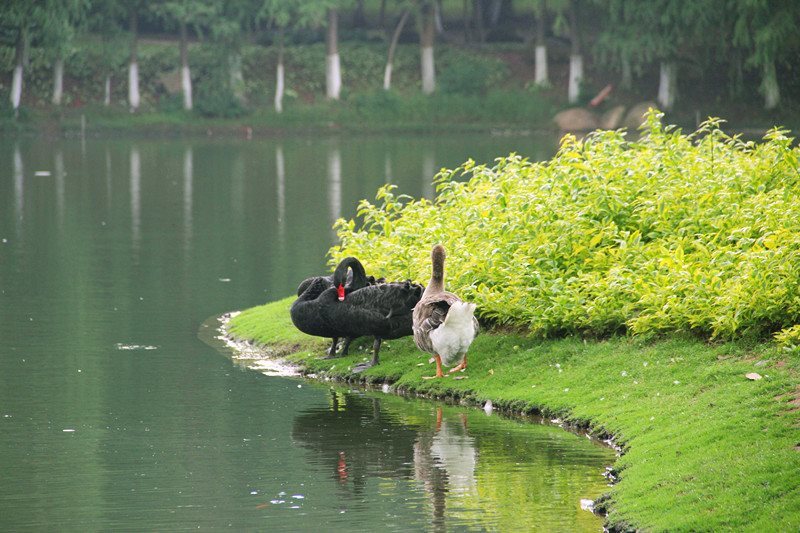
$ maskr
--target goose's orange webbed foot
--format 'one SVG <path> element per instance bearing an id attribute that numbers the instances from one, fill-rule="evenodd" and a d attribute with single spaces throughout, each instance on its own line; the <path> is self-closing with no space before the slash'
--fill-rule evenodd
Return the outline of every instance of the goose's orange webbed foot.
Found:
<path id="1" fill-rule="evenodd" d="M 436 376 L 423 376 L 423 379 L 433 379 L 445 377 L 442 371 L 441 358 L 438 354 L 434 354 L 436 365 Z"/>

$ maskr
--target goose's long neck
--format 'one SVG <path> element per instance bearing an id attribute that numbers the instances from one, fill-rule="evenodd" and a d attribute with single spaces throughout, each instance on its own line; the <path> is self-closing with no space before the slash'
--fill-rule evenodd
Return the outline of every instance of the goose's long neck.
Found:
<path id="1" fill-rule="evenodd" d="M 444 263 L 446 255 L 444 247 L 440 245 L 436 245 L 433 249 L 431 256 L 432 262 L 432 273 L 430 281 L 426 288 L 423 296 L 437 293 L 444 292 Z"/>

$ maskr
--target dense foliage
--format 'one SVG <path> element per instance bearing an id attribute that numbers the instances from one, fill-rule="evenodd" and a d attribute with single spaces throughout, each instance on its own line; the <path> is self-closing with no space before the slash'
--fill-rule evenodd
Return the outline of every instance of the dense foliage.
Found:
<path id="1" fill-rule="evenodd" d="M 600 335 L 624 331 L 646 334 L 683 331 L 724 338 L 771 333 L 800 323 L 800 153 L 785 130 L 773 129 L 759 144 L 723 133 L 718 119 L 710 119 L 690 135 L 660 122 L 661 115 L 651 111 L 639 140 L 629 140 L 623 131 L 595 132 L 582 141 L 567 134 L 552 160 L 536 164 L 513 154 L 497 160 L 495 167 L 476 166 L 471 160 L 455 170 L 443 170 L 437 177 L 438 195 L 435 201 L 396 195 L 391 184 L 378 191 L 378 205 L 363 201 L 359 209 L 360 222 L 340 220 L 336 225 L 342 243 L 331 250 L 332 262 L 350 254 L 360 257 L 370 272 L 390 277 L 428 281 L 430 246 L 439 241 L 448 248 L 447 287 L 478 304 L 482 317 L 526 327 L 542 337 L 577 332 Z"/>

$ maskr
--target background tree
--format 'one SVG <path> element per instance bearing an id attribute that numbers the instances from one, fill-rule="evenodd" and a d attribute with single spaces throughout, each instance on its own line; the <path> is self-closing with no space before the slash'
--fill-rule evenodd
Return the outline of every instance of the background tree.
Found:
<path id="1" fill-rule="evenodd" d="M 535 29 L 535 62 L 534 81 L 535 85 L 542 87 L 546 87 L 550 85 L 548 72 L 546 39 L 547 21 L 547 0 L 534 0 Z"/>
<path id="2" fill-rule="evenodd" d="M 326 55 L 326 94 L 329 99 L 338 100 L 340 96 L 342 82 L 340 60 L 338 49 L 338 12 L 335 3 L 327 7 Z"/>
<path id="3" fill-rule="evenodd" d="M 42 20 L 41 30 L 42 44 L 53 60 L 53 82 L 52 103 L 57 106 L 61 105 L 63 97 L 64 63 L 66 57 L 72 52 L 74 38 L 77 31 L 85 28 L 86 12 L 89 6 L 88 0 L 47 0 L 45 6 L 48 16 Z"/>
<path id="4" fill-rule="evenodd" d="M 283 112 L 283 101 L 285 90 L 285 79 L 284 58 L 285 38 L 286 30 L 292 27 L 297 28 L 302 27 L 309 23 L 305 14 L 301 0 L 263 0 L 257 13 L 257 21 L 263 21 L 274 28 L 277 33 L 278 57 L 276 69 L 276 83 L 274 99 L 274 108 L 277 113 Z"/>
<path id="5" fill-rule="evenodd" d="M 31 35 L 46 17 L 46 12 L 39 3 L 30 2 L 26 0 L 6 0 L 0 7 L 0 24 L 13 41 L 15 49 L 11 91 L 9 96 L 14 115 L 18 116 L 19 109 L 22 99 L 24 72 Z"/>
<path id="6" fill-rule="evenodd" d="M 210 27 L 213 40 L 220 46 L 220 53 L 225 54 L 229 73 L 229 89 L 239 104 L 242 105 L 246 102 L 245 83 L 242 68 L 242 48 L 248 37 L 248 33 L 253 29 L 258 9 L 258 3 L 250 0 L 240 0 L 236 2 L 228 2 L 224 0 L 215 0 L 215 14 L 211 18 Z"/>
<path id="7" fill-rule="evenodd" d="M 143 7 L 141 0 L 130 1 L 125 4 L 129 21 L 130 47 L 129 72 L 128 81 L 128 101 L 130 112 L 137 112 L 140 105 L 139 75 L 138 64 L 138 33 L 139 13 Z"/>
<path id="8" fill-rule="evenodd" d="M 391 37 L 387 54 L 387 60 L 384 73 L 384 79 L 383 86 L 384 90 L 391 90 L 391 81 L 394 61 L 394 57 L 399 39 L 411 12 L 411 5 L 407 2 L 401 2 L 402 11 L 400 17 Z"/>
<path id="9" fill-rule="evenodd" d="M 602 51 L 622 68 L 623 78 L 626 82 L 631 70 L 639 70 L 654 60 L 659 66 L 658 104 L 665 110 L 671 110 L 677 100 L 678 69 L 679 61 L 692 62 L 705 69 L 702 52 L 714 44 L 709 41 L 712 35 L 711 29 L 718 21 L 714 18 L 719 10 L 714 8 L 712 1 L 672 0 L 609 0 L 603 3 L 608 20 L 598 41 Z"/>
<path id="10" fill-rule="evenodd" d="M 428 0 L 421 0 L 419 6 L 419 12 L 421 68 L 422 90 L 424 94 L 432 94 L 435 90 L 436 86 L 434 52 L 435 30 L 435 16 L 433 3 Z"/>
<path id="11" fill-rule="evenodd" d="M 167 0 L 154 5 L 154 11 L 166 24 L 169 29 L 177 27 L 179 34 L 179 47 L 181 82 L 183 97 L 183 108 L 189 112 L 193 107 L 191 72 L 188 59 L 188 29 L 190 25 L 194 30 L 195 34 L 199 34 L 201 25 L 207 24 L 217 13 L 216 5 L 201 0 Z"/>
<path id="12" fill-rule="evenodd" d="M 569 0 L 566 9 L 569 29 L 568 32 L 571 45 L 570 53 L 568 83 L 568 102 L 572 104 L 576 103 L 579 98 L 584 76 L 583 67 L 583 58 L 581 46 L 581 30 L 579 26 L 579 19 L 578 12 L 583 6 L 579 5 L 578 0 Z"/>
<path id="13" fill-rule="evenodd" d="M 761 80 L 760 90 L 764 98 L 764 108 L 775 109 L 780 104 L 780 91 L 777 75 L 776 64 L 782 61 L 793 62 L 793 67 L 797 69 L 797 59 L 800 48 L 800 39 L 797 32 L 800 27 L 800 3 L 789 0 L 780 1 L 758 0 L 742 0 L 731 3 L 737 15 L 733 35 L 733 42 L 749 50 L 747 65 L 761 69 Z"/>
<path id="14" fill-rule="evenodd" d="M 99 46 L 93 47 L 93 51 L 97 53 L 97 59 L 103 72 L 103 100 L 104 106 L 110 106 L 111 102 L 112 76 L 114 71 L 124 63 L 123 41 L 124 35 L 122 24 L 126 14 L 126 8 L 121 0 L 105 0 L 91 4 L 87 17 L 88 31 L 98 36 L 100 41 Z"/>

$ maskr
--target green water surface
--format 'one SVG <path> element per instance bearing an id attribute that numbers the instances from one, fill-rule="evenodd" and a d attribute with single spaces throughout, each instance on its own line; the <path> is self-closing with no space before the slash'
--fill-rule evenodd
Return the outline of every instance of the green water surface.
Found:
<path id="1" fill-rule="evenodd" d="M 353 217 L 360 198 L 371 198 L 383 182 L 397 183 L 400 193 L 433 197 L 432 174 L 472 157 L 483 163 L 514 150 L 535 160 L 549 156 L 556 146 L 552 139 L 473 136 L 304 138 L 253 140 L 93 140 L 81 141 L 5 140 L 0 143 L 0 519 L 1 531 L 160 531 L 208 529 L 305 531 L 536 530 L 601 530 L 601 520 L 580 507 L 581 498 L 593 499 L 607 490 L 602 469 L 613 461 L 613 451 L 555 426 L 505 419 L 479 411 L 373 393 L 366 393 L 242 370 L 197 338 L 198 328 L 208 317 L 290 295 L 302 278 L 325 270 L 325 253 L 334 240 L 331 224 L 339 217 Z"/>

